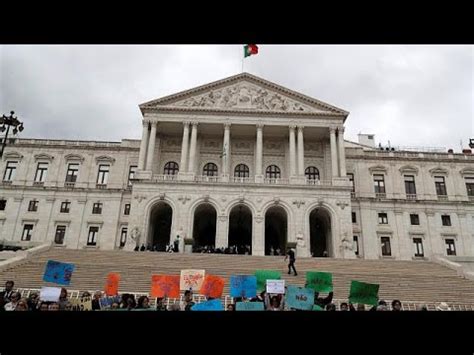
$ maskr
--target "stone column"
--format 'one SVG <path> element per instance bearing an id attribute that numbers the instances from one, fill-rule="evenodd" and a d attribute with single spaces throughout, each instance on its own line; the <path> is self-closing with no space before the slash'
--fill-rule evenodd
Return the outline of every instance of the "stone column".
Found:
<path id="1" fill-rule="evenodd" d="M 255 172 L 255 176 L 256 182 L 258 181 L 263 182 L 262 164 L 263 158 L 263 125 L 261 124 L 257 124 L 257 134 L 256 147 Z"/>
<path id="2" fill-rule="evenodd" d="M 228 181 L 230 173 L 230 130 L 231 124 L 227 123 L 225 124 L 224 125 L 224 138 L 223 143 L 222 164 L 222 174 L 225 180 Z"/>
<path id="3" fill-rule="evenodd" d="M 305 176 L 304 155 L 304 151 L 303 130 L 304 126 L 298 126 L 298 174 L 301 178 Z"/>
<path id="4" fill-rule="evenodd" d="M 197 133 L 197 129 L 198 123 L 196 122 L 192 122 L 192 130 L 191 135 L 190 150 L 189 157 L 188 172 L 195 174 L 195 165 L 196 153 Z"/>
<path id="5" fill-rule="evenodd" d="M 147 120 L 143 120 L 142 124 L 143 128 L 142 133 L 142 137 L 140 147 L 139 157 L 138 170 L 144 170 L 145 166 L 146 157 L 146 153 L 148 142 L 149 136 L 149 132 L 148 127 L 149 129 L 149 123 Z"/>
<path id="6" fill-rule="evenodd" d="M 296 176 L 296 156 L 295 131 L 296 126 L 293 125 L 289 127 L 289 152 L 290 158 L 289 156 L 290 162 L 290 176 Z"/>
<path id="7" fill-rule="evenodd" d="M 183 125 L 183 133 L 182 142 L 181 157 L 179 169 L 179 172 L 185 173 L 187 170 L 187 157 L 188 151 L 189 131 L 189 122 L 184 122 Z"/>
<path id="8" fill-rule="evenodd" d="M 344 127 L 339 127 L 338 130 L 338 141 L 339 155 L 338 159 L 339 165 L 339 173 L 341 177 L 346 177 L 345 155 L 344 140 Z"/>
<path id="9" fill-rule="evenodd" d="M 252 237 L 252 255 L 261 256 L 265 256 L 265 230 L 264 232 L 265 227 L 264 216 L 253 216 Z"/>
<path id="10" fill-rule="evenodd" d="M 338 166 L 337 157 L 336 140 L 335 131 L 336 133 L 336 128 L 332 127 L 329 128 L 330 133 L 330 137 L 331 155 L 332 176 L 332 178 L 334 178 L 338 176 Z"/>
<path id="11" fill-rule="evenodd" d="M 148 148 L 146 166 L 146 170 L 148 171 L 152 171 L 153 169 L 153 165 L 154 155 L 156 136 L 157 126 L 157 122 L 151 122 L 151 129 Z"/>
<path id="12" fill-rule="evenodd" d="M 228 228 L 229 216 L 225 215 L 219 215 L 218 217 L 217 215 L 216 232 L 216 238 L 215 242 L 216 248 L 221 248 L 221 247 L 225 248 L 228 247 Z"/>

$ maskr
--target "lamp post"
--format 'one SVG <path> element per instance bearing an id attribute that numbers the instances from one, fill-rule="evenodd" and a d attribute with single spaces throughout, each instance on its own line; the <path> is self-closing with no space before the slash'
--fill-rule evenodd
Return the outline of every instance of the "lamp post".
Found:
<path id="1" fill-rule="evenodd" d="M 3 133 L 6 129 L 6 133 L 2 143 L 0 154 L 0 158 L 4 157 L 3 156 L 4 149 L 7 141 L 10 128 L 12 125 L 14 127 L 12 132 L 14 136 L 18 131 L 22 132 L 24 128 L 23 126 L 23 122 L 20 122 L 17 117 L 13 117 L 14 111 L 10 111 L 10 116 L 7 116 L 3 115 L 0 119 L 0 132 L 2 132 Z"/>

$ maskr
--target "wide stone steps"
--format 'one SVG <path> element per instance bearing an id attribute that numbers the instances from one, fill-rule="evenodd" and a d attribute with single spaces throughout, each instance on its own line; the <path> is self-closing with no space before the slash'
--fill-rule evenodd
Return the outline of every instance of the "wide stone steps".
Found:
<path id="1" fill-rule="evenodd" d="M 442 302 L 461 304 L 474 304 L 474 283 L 457 276 L 456 272 L 440 265 L 425 261 L 351 260 L 320 258 L 312 258 L 298 259 L 296 263 L 299 276 L 287 275 L 287 264 L 282 257 L 265 257 L 238 255 L 204 254 L 176 254 L 147 252 L 102 251 L 52 249 L 35 257 L 22 265 L 0 272 L 0 282 L 4 283 L 8 278 L 14 280 L 18 288 L 39 288 L 49 284 L 41 281 L 47 260 L 53 260 L 74 263 L 76 266 L 69 289 L 84 290 L 100 290 L 104 288 L 106 276 L 110 272 L 117 272 L 121 274 L 120 291 L 149 293 L 152 274 L 170 274 L 179 275 L 181 269 L 205 269 L 206 273 L 220 276 L 227 279 L 223 294 L 229 294 L 228 278 L 232 275 L 241 274 L 252 274 L 258 269 L 279 270 L 288 284 L 304 286 L 306 271 L 324 271 L 333 273 L 335 298 L 347 299 L 351 280 L 355 280 L 380 284 L 380 297 L 387 300 L 398 299 L 405 301 L 433 303 Z"/>

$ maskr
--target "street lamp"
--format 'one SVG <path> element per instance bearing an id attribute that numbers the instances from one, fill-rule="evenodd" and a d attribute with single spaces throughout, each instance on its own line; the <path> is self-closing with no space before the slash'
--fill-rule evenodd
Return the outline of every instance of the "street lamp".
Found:
<path id="1" fill-rule="evenodd" d="M 11 111 L 10 116 L 7 116 L 3 115 L 0 119 L 0 132 L 2 132 L 3 133 L 6 129 L 6 133 L 2 143 L 2 145 L 0 153 L 0 158 L 4 157 L 3 156 L 4 149 L 7 141 L 10 128 L 12 126 L 14 127 L 12 132 L 14 136 L 15 135 L 19 132 L 23 131 L 24 127 L 23 128 L 23 123 L 18 120 L 17 117 L 13 117 L 14 111 Z"/>

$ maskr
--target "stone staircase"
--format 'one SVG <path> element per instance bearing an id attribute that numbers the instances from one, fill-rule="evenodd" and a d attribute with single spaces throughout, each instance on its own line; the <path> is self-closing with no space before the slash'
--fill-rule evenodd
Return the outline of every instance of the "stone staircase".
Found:
<path id="1" fill-rule="evenodd" d="M 227 279 L 234 274 L 252 274 L 258 269 L 280 270 L 287 284 L 303 286 L 305 282 L 305 271 L 323 271 L 333 273 L 334 297 L 338 299 L 347 299 L 351 280 L 380 284 L 379 297 L 388 301 L 399 299 L 405 302 L 421 302 L 429 304 L 444 302 L 451 304 L 474 304 L 474 282 L 459 277 L 455 271 L 435 263 L 424 261 L 362 260 L 350 260 L 319 258 L 306 258 L 296 260 L 297 276 L 287 274 L 287 264 L 282 257 L 266 257 L 239 255 L 205 254 L 175 254 L 150 252 L 102 251 L 94 250 L 69 250 L 54 248 L 33 256 L 25 263 L 0 271 L 0 282 L 2 286 L 6 280 L 14 280 L 17 288 L 39 288 L 53 285 L 42 281 L 45 265 L 49 259 L 76 264 L 69 290 L 103 290 L 107 273 L 112 272 L 121 273 L 120 292 L 149 293 L 152 274 L 170 274 L 179 275 L 181 269 L 205 269 L 208 274 L 221 276 Z M 224 291 L 225 296 L 229 294 L 229 284 L 227 280 Z"/>

